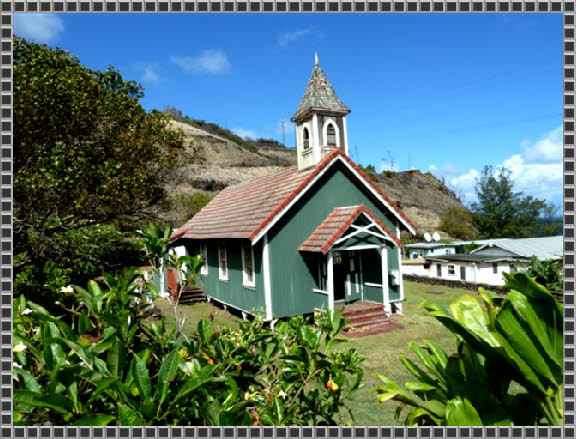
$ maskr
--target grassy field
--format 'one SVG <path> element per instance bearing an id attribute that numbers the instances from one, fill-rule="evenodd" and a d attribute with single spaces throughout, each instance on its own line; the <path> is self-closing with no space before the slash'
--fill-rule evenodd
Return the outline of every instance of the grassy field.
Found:
<path id="1" fill-rule="evenodd" d="M 340 346 L 344 348 L 354 347 L 367 359 L 363 362 L 365 373 L 364 379 L 365 387 L 359 391 L 351 402 L 355 425 L 397 425 L 393 418 L 397 405 L 391 402 L 383 403 L 378 402 L 374 393 L 370 392 L 380 381 L 373 374 L 378 373 L 393 379 L 403 385 L 405 381 L 414 380 L 397 357 L 401 354 L 414 358 L 407 344 L 412 341 L 418 342 L 424 339 L 432 340 L 450 353 L 455 350 L 455 337 L 432 317 L 427 317 L 420 303 L 424 300 L 431 300 L 441 303 L 448 304 L 463 295 L 474 295 L 475 293 L 459 289 L 421 284 L 407 281 L 405 285 L 406 301 L 404 305 L 404 315 L 393 318 L 405 327 L 388 333 L 351 339 L 349 343 Z M 215 325 L 232 326 L 238 318 L 223 310 L 207 303 L 192 305 L 183 305 L 179 308 L 182 315 L 186 317 L 185 332 L 194 331 L 198 320 L 213 317 Z M 158 304 L 164 314 L 170 318 L 172 312 L 166 301 L 159 300 Z M 442 294 L 429 294 L 432 292 L 442 292 Z"/>

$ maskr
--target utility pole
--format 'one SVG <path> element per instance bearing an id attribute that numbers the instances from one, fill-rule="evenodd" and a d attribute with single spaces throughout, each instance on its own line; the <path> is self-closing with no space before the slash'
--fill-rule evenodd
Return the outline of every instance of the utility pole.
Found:
<path id="1" fill-rule="evenodd" d="M 282 139 L 282 143 L 285 147 L 286 146 L 285 137 L 285 124 L 286 124 L 285 120 L 281 120 Z"/>

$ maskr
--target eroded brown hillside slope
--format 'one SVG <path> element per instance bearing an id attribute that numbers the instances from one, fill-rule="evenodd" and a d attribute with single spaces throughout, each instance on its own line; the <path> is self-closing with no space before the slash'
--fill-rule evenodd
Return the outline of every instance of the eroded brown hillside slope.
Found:
<path id="1" fill-rule="evenodd" d="M 174 128 L 182 130 L 187 148 L 176 164 L 166 185 L 167 191 L 170 195 L 162 214 L 164 220 L 178 226 L 188 219 L 199 207 L 205 201 L 226 186 L 254 179 L 296 164 L 296 152 L 293 148 L 273 147 L 262 147 L 250 150 L 222 137 L 184 123 L 173 121 Z M 381 174 L 377 176 L 376 181 L 381 187 L 413 220 L 421 231 L 435 231 L 439 228 L 442 215 L 448 208 L 463 207 L 453 192 L 434 176 L 416 171 Z"/>

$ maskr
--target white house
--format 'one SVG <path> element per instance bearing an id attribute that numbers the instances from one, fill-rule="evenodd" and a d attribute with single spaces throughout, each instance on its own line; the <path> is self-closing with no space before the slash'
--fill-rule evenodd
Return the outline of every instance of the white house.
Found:
<path id="1" fill-rule="evenodd" d="M 413 259 L 422 258 L 428 256 L 432 256 L 449 254 L 453 254 L 457 253 L 457 248 L 462 244 L 458 243 L 427 243 L 423 243 L 409 244 L 405 246 L 407 255 L 409 259 Z"/>
<path id="2" fill-rule="evenodd" d="M 534 256 L 541 260 L 562 258 L 562 249 L 563 237 L 558 235 L 553 237 L 510 239 L 506 238 L 490 240 L 483 240 L 485 243 L 475 250 L 467 254 L 428 255 L 423 258 L 403 260 L 403 274 L 450 280 L 456 280 L 497 286 L 504 285 L 503 273 L 509 273 L 526 268 L 530 264 L 530 259 Z"/>

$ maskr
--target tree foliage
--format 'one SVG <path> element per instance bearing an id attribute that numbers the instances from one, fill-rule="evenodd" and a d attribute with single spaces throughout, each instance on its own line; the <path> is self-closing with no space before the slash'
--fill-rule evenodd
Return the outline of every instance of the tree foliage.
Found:
<path id="1" fill-rule="evenodd" d="M 417 381 L 405 383 L 405 389 L 387 377 L 379 376 L 384 384 L 376 389 L 380 401 L 394 400 L 402 404 L 397 412 L 398 418 L 404 408 L 409 407 L 404 420 L 405 425 L 562 425 L 563 341 L 563 309 L 548 290 L 524 273 L 505 274 L 507 281 L 503 288 L 507 291 L 506 297 L 479 288 L 481 301 L 469 296 L 461 297 L 447 308 L 428 301 L 423 302 L 425 309 L 457 337 L 457 351 L 449 356 L 438 345 L 426 340 L 423 347 L 411 342 L 410 346 L 420 361 L 421 365 L 402 355 L 400 360 Z"/>
<path id="2" fill-rule="evenodd" d="M 478 237 L 478 232 L 475 227 L 474 223 L 474 219 L 471 213 L 464 207 L 452 207 L 447 209 L 441 219 L 440 229 L 447 233 L 451 237 L 466 240 L 472 240 Z"/>
<path id="3" fill-rule="evenodd" d="M 167 128 L 168 117 L 158 112 L 148 112 L 138 103 L 143 94 L 142 87 L 136 82 L 124 79 L 118 71 L 111 67 L 103 71 L 89 69 L 64 50 L 54 49 L 14 37 L 14 229 L 15 253 L 23 255 L 17 270 L 23 269 L 29 264 L 40 270 L 52 259 L 63 269 L 72 268 L 59 257 L 79 246 L 69 244 L 78 238 L 73 233 L 99 235 L 95 232 L 77 232 L 86 227 L 117 223 L 144 211 L 163 196 L 161 177 L 172 154 L 181 143 L 181 136 Z M 109 235 L 102 241 L 92 241 L 91 245 L 104 248 L 106 240 L 111 243 Z M 95 263 L 101 273 L 101 261 L 107 269 L 113 268 L 103 259 Z M 123 240 L 114 235 L 115 244 Z M 75 268 L 73 275 L 81 272 Z"/>
<path id="4" fill-rule="evenodd" d="M 497 169 L 491 166 L 485 166 L 480 177 L 477 179 L 475 188 L 478 201 L 471 204 L 471 209 L 474 215 L 477 227 L 482 237 L 487 238 L 518 238 L 539 236 L 539 218 L 544 215 L 552 216 L 555 211 L 555 206 L 521 192 L 515 192 L 510 170 L 504 167 Z"/>

